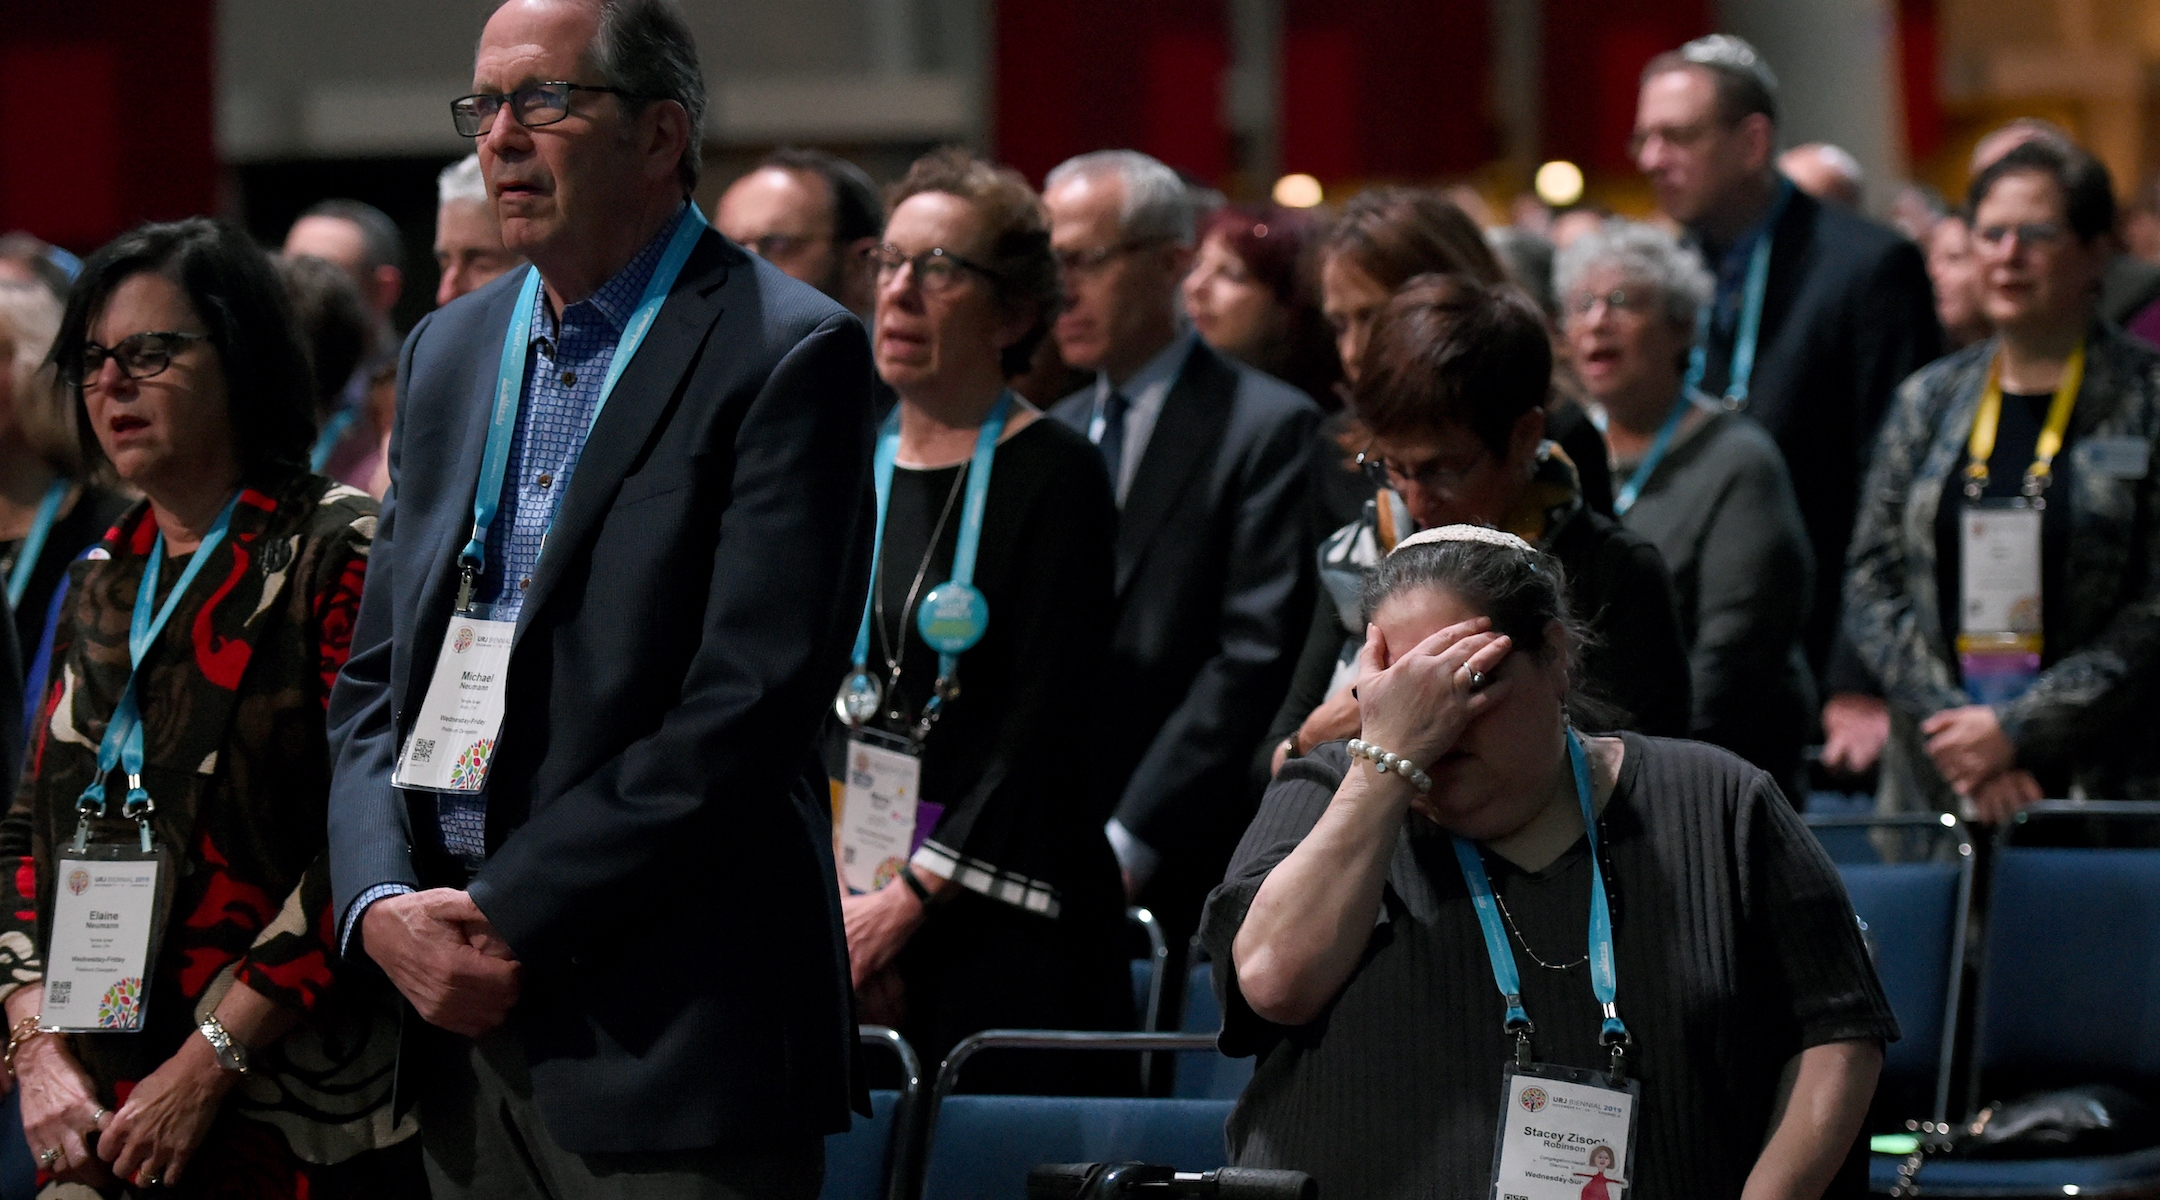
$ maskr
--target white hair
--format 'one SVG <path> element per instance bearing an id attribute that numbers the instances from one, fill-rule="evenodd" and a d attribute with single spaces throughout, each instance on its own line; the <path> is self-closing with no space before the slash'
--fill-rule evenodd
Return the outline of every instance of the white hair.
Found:
<path id="1" fill-rule="evenodd" d="M 1634 284 L 1656 290 L 1668 319 L 1679 324 L 1692 324 L 1700 307 L 1710 301 L 1715 283 L 1695 252 L 1680 245 L 1670 234 L 1652 225 L 1622 220 L 1606 220 L 1597 230 L 1581 235 L 1559 253 L 1554 270 L 1556 285 L 1564 311 L 1584 277 L 1595 267 L 1610 266 Z"/>
<path id="2" fill-rule="evenodd" d="M 1124 186 L 1119 225 L 1122 237 L 1133 241 L 1168 241 L 1187 247 L 1195 242 L 1196 213 L 1193 195 L 1175 171 L 1150 156 L 1132 150 L 1107 150 L 1078 155 L 1055 167 L 1045 179 L 1045 192 L 1070 180 L 1115 175 Z"/>
<path id="3" fill-rule="evenodd" d="M 10 344 L 12 352 L 10 359 L 0 362 L 0 368 L 8 372 L 15 404 L 20 405 L 38 384 L 38 376 L 62 321 L 63 309 L 62 302 L 41 284 L 19 284 L 0 281 L 0 340 Z"/>
<path id="4" fill-rule="evenodd" d="M 1806 152 L 1811 153 L 1826 166 L 1857 188 L 1865 185 L 1865 173 L 1861 163 L 1847 150 L 1833 143 L 1805 143 L 1786 153 L 1795 154 Z"/>
<path id="5" fill-rule="evenodd" d="M 438 205 L 445 205 L 455 201 L 485 203 L 488 199 L 485 183 L 477 153 L 473 153 L 442 170 L 438 177 Z"/>

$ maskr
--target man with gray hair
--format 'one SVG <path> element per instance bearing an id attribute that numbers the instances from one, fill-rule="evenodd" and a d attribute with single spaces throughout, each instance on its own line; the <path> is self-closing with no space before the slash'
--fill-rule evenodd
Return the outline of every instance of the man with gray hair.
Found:
<path id="1" fill-rule="evenodd" d="M 434 251 L 440 273 L 435 301 L 437 308 L 494 280 L 522 263 L 522 258 L 504 247 L 477 153 L 472 154 L 445 168 L 438 177 L 438 207 Z"/>
<path id="2" fill-rule="evenodd" d="M 1918 248 L 1891 230 L 1799 190 L 1775 168 L 1779 86 L 1769 67 L 1747 41 L 1720 33 L 1653 58 L 1642 74 L 1632 149 L 1664 212 L 1683 226 L 1716 279 L 1712 302 L 1701 311 L 1689 383 L 1758 421 L 1777 442 L 1789 470 L 1818 569 L 1805 643 L 1825 704 L 1826 764 L 1839 770 L 1868 770 L 1889 727 L 1873 682 L 1839 632 L 1843 565 L 1876 429 L 1898 383 L 1940 354 L 1942 343 L 1929 284 Z"/>
<path id="3" fill-rule="evenodd" d="M 1777 161 L 1779 171 L 1802 191 L 1822 201 L 1854 211 L 1861 210 L 1864 197 L 1865 173 L 1861 164 L 1850 152 L 1834 144 L 1815 142 L 1793 147 L 1780 155 Z"/>
<path id="4" fill-rule="evenodd" d="M 1253 811 L 1245 770 L 1288 684 L 1312 602 L 1315 567 L 1306 538 L 1307 467 L 1320 411 L 1298 390 L 1211 350 L 1183 325 L 1176 296 L 1193 254 L 1194 211 L 1188 186 L 1166 165 L 1133 151 L 1103 151 L 1071 159 L 1051 172 L 1044 192 L 1066 296 L 1054 332 L 1066 363 L 1096 373 L 1096 383 L 1056 405 L 1052 414 L 1089 437 L 1101 449 L 1122 514 L 1117 547 L 1117 624 L 1093 762 L 1113 811 L 1108 831 L 1132 896 L 1161 918 L 1174 950 L 1182 948 Z"/>
<path id="5" fill-rule="evenodd" d="M 872 521 L 869 345 L 856 317 L 713 232 L 694 203 L 706 91 L 692 37 L 674 0 L 507 0 L 484 26 L 469 94 L 449 103 L 454 129 L 475 141 L 506 247 L 531 263 L 419 322 L 403 346 L 392 472 L 349 657 L 331 694 L 331 874 L 341 953 L 375 965 L 409 1004 L 398 1076 L 400 1100 L 417 1100 L 426 1166 L 435 1198 L 815 1197 L 826 1134 L 847 1128 L 855 1041 L 827 788 L 816 744 L 866 597 Z"/>

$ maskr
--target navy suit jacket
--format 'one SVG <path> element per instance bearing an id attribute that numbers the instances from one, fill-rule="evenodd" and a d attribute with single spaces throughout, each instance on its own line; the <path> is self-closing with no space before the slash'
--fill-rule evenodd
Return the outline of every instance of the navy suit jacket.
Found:
<path id="1" fill-rule="evenodd" d="M 1094 748 L 1120 823 L 1163 856 L 1151 899 L 1174 930 L 1189 928 L 1208 889 L 1218 883 L 1257 800 L 1244 770 L 1285 693 L 1312 608 L 1316 570 L 1306 514 L 1310 448 L 1322 413 L 1302 392 L 1196 342 L 1166 397 L 1123 504 L 1116 548 L 1116 626 Z M 1051 415 L 1086 435 L 1093 413 L 1092 386 L 1055 405 Z"/>
<path id="2" fill-rule="evenodd" d="M 394 753 L 420 707 L 453 607 L 503 340 L 522 271 L 430 314 L 402 348 L 391 475 L 350 658 L 331 695 L 330 843 L 337 918 L 371 885 L 464 886 L 524 965 L 523 990 L 508 1024 L 529 1054 L 534 1098 L 557 1142 L 576 1153 L 655 1151 L 846 1128 L 855 1037 L 825 782 L 814 740 L 845 665 L 865 598 L 870 531 L 871 362 L 859 321 L 712 231 L 702 237 L 592 431 L 548 537 L 516 628 L 505 723 L 491 777 L 484 866 L 469 876 L 413 827 L 432 820 L 434 797 L 390 787 Z M 403 1097 L 429 1052 L 409 1035 L 400 1066 Z M 450 1039 L 407 1013 L 407 1034 Z"/>
<path id="3" fill-rule="evenodd" d="M 1875 691 L 1874 684 L 1848 645 L 1836 646 L 1844 567 L 1865 474 L 1880 425 L 1897 385 L 1942 353 L 1942 336 L 1922 255 L 1915 245 L 1888 228 L 1795 190 L 1773 231 L 1772 254 L 1747 412 L 1771 434 L 1784 455 L 1817 567 L 1804 640 L 1810 659 L 1829 690 Z M 1713 334 L 1709 340 L 1704 390 L 1721 396 L 1728 383 L 1732 336 Z"/>

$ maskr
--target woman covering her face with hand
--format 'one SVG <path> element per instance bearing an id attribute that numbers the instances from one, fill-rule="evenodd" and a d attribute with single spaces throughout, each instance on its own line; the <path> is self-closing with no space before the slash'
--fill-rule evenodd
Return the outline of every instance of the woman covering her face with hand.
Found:
<path id="1" fill-rule="evenodd" d="M 1223 1051 L 1260 1059 L 1227 1129 L 1234 1164 L 1311 1172 L 1325 1195 L 1388 1198 L 1491 1195 L 1497 1137 L 1570 1119 L 1547 1095 L 1563 1085 L 1635 1088 L 1633 1127 L 1601 1125 L 1558 1170 L 1592 1172 L 1590 1143 L 1632 1148 L 1597 1170 L 1635 1196 L 1820 1198 L 1846 1165 L 1895 1026 L 1836 871 L 1769 775 L 1715 747 L 1630 735 L 1583 734 L 1574 659 L 1582 643 L 1560 561 L 1514 536 L 1478 526 L 1446 526 L 1409 537 L 1369 578 L 1356 686 L 1363 733 L 1289 763 L 1267 793 L 1200 925 L 1224 1004 Z M 1513 1075 L 1503 1101 L 1502 1072 L 1521 1062 L 1547 1072 Z"/>
<path id="2" fill-rule="evenodd" d="M 1039 199 L 1015 173 L 949 149 L 919 159 L 895 191 L 883 242 L 872 250 L 878 281 L 873 350 L 878 371 L 901 401 L 879 436 L 876 486 L 882 527 L 854 665 L 842 685 L 834 748 L 844 757 L 842 810 L 836 833 L 848 951 L 865 1019 L 898 1026 L 928 1062 L 941 1059 L 961 1037 L 992 1027 L 1129 1029 L 1131 984 L 1122 948 L 1123 890 L 1103 828 L 1109 814 L 1078 763 L 1110 636 L 1115 511 L 1101 454 L 1080 435 L 1040 415 L 1006 387 L 1025 368 L 1059 301 L 1057 272 Z M 873 787 L 890 796 L 901 786 L 917 803 L 899 836 L 874 840 L 860 826 Z M 1039 1091 L 1045 1071 L 1024 1055 L 987 1060 L 971 1084 Z"/>
<path id="3" fill-rule="evenodd" d="M 53 641 L 53 677 L 36 718 L 25 778 L 0 829 L 0 863 L 20 891 L 0 922 L 0 984 L 10 1028 L 6 1062 L 21 1093 L 25 1134 L 46 1180 L 129 1194 L 283 1196 L 410 1195 L 422 1190 L 413 1124 L 393 1124 L 388 1107 L 398 1021 L 378 992 L 347 979 L 331 930 L 325 806 L 330 774 L 324 711 L 356 618 L 377 509 L 367 496 L 307 472 L 312 429 L 308 367 L 273 267 L 241 230 L 196 218 L 123 234 L 87 262 L 54 342 L 53 359 L 77 409 L 83 454 L 144 495 L 71 573 Z M 138 918 L 148 924 L 148 951 L 102 976 L 79 962 L 98 929 Z M 120 864 L 155 879 L 156 906 L 97 882 Z"/>
<path id="4" fill-rule="evenodd" d="M 1589 615 L 1598 643 L 1586 653 L 1586 680 L 1619 708 L 1624 727 L 1662 735 L 1684 735 L 1689 723 L 1689 673 L 1668 575 L 1653 545 L 1587 506 L 1568 461 L 1545 436 L 1552 344 L 1541 314 L 1517 289 L 1456 276 L 1424 276 L 1410 282 L 1373 318 L 1351 406 L 1368 439 L 1360 460 L 1371 481 L 1415 529 L 1462 523 L 1491 526 L 1520 536 L 1557 556 L 1569 568 L 1574 607 Z M 1276 724 L 1288 730 L 1272 747 L 1276 766 L 1328 741 L 1357 735 L 1359 710 L 1349 690 L 1359 638 L 1358 591 L 1384 541 L 1376 527 L 1364 523 L 1344 530 L 1322 548 L 1323 612 L 1315 622 Z"/>

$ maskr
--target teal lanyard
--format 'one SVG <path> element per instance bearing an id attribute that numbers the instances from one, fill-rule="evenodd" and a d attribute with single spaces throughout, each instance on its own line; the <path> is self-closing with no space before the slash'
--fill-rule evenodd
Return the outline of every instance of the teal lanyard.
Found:
<path id="1" fill-rule="evenodd" d="M 1669 449 L 1691 405 L 1689 390 L 1684 387 L 1671 412 L 1657 433 L 1651 446 L 1629 479 L 1614 499 L 1614 515 L 1623 515 L 1634 505 Z"/>
<path id="2" fill-rule="evenodd" d="M 1011 409 L 1014 394 L 1008 390 L 998 397 L 980 427 L 973 455 L 966 469 L 968 474 L 950 582 L 971 588 L 995 454 Z M 883 539 L 897 457 L 900 415 L 897 408 L 887 417 L 873 458 L 876 513 L 872 563 L 874 573 L 880 569 Z M 873 576 L 853 653 L 854 670 L 861 674 L 867 667 L 874 597 L 881 582 Z M 957 667 L 959 653 L 940 653 L 939 678 L 950 679 Z"/>
<path id="3" fill-rule="evenodd" d="M 541 283 L 537 268 L 528 268 L 504 340 L 493 407 L 474 501 L 472 535 L 460 555 L 463 574 L 458 606 L 460 611 L 469 610 L 471 592 L 484 571 L 486 541 L 499 504 L 521 402 L 530 350 L 532 317 Z M 588 435 L 600 416 L 619 379 L 649 331 L 683 267 L 708 224 L 699 207 L 686 204 L 679 224 L 619 340 L 588 423 Z M 569 478 L 563 477 L 554 491 L 557 505 L 568 488 Z"/>
<path id="4" fill-rule="evenodd" d="M 1615 1074 L 1629 1034 L 1616 1009 L 1616 973 L 1609 905 L 1600 861 L 1598 828 L 1587 759 L 1577 734 L 1570 728 L 1567 734 L 1569 755 L 1589 847 L 1592 878 L 1588 946 L 1588 956 L 1593 992 L 1603 1011 L 1601 1041 L 1614 1050 Z M 1503 1026 L 1518 1039 L 1517 1062 L 1528 1065 L 1528 1037 L 1535 1029 L 1522 1003 L 1519 970 L 1477 845 L 1457 836 L 1453 844 L 1479 920 L 1495 980 L 1507 1006 Z"/>
<path id="5" fill-rule="evenodd" d="M 311 450 L 310 461 L 310 471 L 319 472 L 326 466 L 338 444 L 359 418 L 359 411 L 355 408 L 347 407 L 335 412 L 325 424 Z"/>
<path id="6" fill-rule="evenodd" d="M 131 671 L 99 746 L 97 774 L 78 798 L 77 850 L 87 843 L 87 819 L 107 815 L 106 779 L 117 766 L 125 770 L 129 788 L 123 806 L 123 816 L 144 822 L 154 806 L 140 780 L 146 752 L 139 697 L 140 666 L 200 571 L 226 536 L 239 495 L 237 491 L 225 504 L 161 608 L 154 605 L 165 554 L 165 542 L 162 532 L 157 536 L 136 593 L 128 640 Z M 141 829 L 147 851 L 149 833 L 146 822 Z"/>
<path id="7" fill-rule="evenodd" d="M 1746 407 L 1755 362 L 1775 229 L 1795 187 L 1780 176 L 1779 193 L 1756 235 L 1744 284 L 1742 307 L 1728 374 L 1728 383 L 1724 398 L 1727 408 L 1737 410 Z M 1707 370 L 1707 344 L 1714 300 L 1698 310 L 1696 335 L 1682 392 L 1683 397 L 1700 387 Z"/>
<path id="8" fill-rule="evenodd" d="M 61 505 L 71 489 L 73 482 L 63 477 L 53 481 L 42 498 L 32 524 L 20 547 L 6 583 L 7 597 L 11 612 L 20 607 Z"/>

